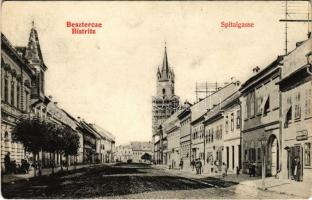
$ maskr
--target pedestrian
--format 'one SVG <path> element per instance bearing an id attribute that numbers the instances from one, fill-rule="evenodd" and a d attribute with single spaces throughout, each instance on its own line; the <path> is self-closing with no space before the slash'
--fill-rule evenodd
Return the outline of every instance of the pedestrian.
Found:
<path id="1" fill-rule="evenodd" d="M 192 171 L 194 171 L 195 161 L 193 160 L 191 161 Z"/>
<path id="2" fill-rule="evenodd" d="M 11 172 L 10 167 L 11 161 L 10 156 L 10 152 L 8 152 L 5 156 L 4 161 L 5 165 L 5 169 L 6 173 L 10 173 Z"/>
<path id="3" fill-rule="evenodd" d="M 202 161 L 199 159 L 198 161 L 199 173 L 200 174 L 202 174 Z"/>
<path id="4" fill-rule="evenodd" d="M 294 175 L 295 181 L 302 181 L 300 180 L 301 178 L 301 172 L 300 174 L 301 170 L 300 172 L 301 168 L 301 164 L 300 161 L 298 157 L 296 157 L 294 161 Z"/>
<path id="5" fill-rule="evenodd" d="M 252 174 L 254 178 L 256 174 L 256 163 L 253 163 L 252 166 Z"/>
<path id="6" fill-rule="evenodd" d="M 182 171 L 183 167 L 183 160 L 181 158 L 180 163 L 180 168 Z"/>
<path id="7" fill-rule="evenodd" d="M 238 166 L 236 168 L 236 176 L 238 177 L 240 173 L 240 170 Z"/>
<path id="8" fill-rule="evenodd" d="M 222 175 L 223 179 L 226 175 L 227 177 L 227 167 L 225 163 L 223 162 L 221 167 Z"/>
<path id="9" fill-rule="evenodd" d="M 248 170 L 249 173 L 249 177 L 251 177 L 253 173 L 252 170 L 252 163 L 249 163 Z"/>

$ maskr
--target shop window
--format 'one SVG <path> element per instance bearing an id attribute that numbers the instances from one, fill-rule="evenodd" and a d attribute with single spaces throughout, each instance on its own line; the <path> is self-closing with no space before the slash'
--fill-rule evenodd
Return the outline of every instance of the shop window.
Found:
<path id="1" fill-rule="evenodd" d="M 304 150 L 304 154 L 305 156 L 304 155 L 305 166 L 311 166 L 311 143 L 305 143 Z"/>
<path id="2" fill-rule="evenodd" d="M 261 148 L 257 148 L 257 160 L 260 161 L 261 159 Z"/>

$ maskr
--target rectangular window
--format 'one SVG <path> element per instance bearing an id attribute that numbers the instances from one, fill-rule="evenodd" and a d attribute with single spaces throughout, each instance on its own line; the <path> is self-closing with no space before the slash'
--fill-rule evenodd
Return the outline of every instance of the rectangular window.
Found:
<path id="1" fill-rule="evenodd" d="M 226 116 L 225 121 L 225 131 L 227 135 L 228 132 L 228 116 Z"/>
<path id="2" fill-rule="evenodd" d="M 311 89 L 306 89 L 305 94 L 306 92 L 305 99 L 305 117 L 311 117 L 312 115 L 312 89 L 310 88 Z"/>
<path id="3" fill-rule="evenodd" d="M 241 111 L 239 110 L 237 110 L 236 123 L 236 127 L 237 129 L 240 128 L 240 120 L 241 116 L 239 115 L 241 115 Z"/>
<path id="4" fill-rule="evenodd" d="M 268 96 L 264 105 L 263 112 L 264 116 L 266 116 L 269 111 L 270 107 L 270 96 Z"/>
<path id="5" fill-rule="evenodd" d="M 246 100 L 244 104 L 244 119 L 247 119 L 248 117 L 248 106 L 247 99 L 248 99 L 246 96 L 245 100 Z"/>
<path id="6" fill-rule="evenodd" d="M 15 93 L 15 85 L 13 80 L 11 83 L 11 105 L 14 106 L 15 106 L 15 95 L 14 97 Z"/>
<path id="7" fill-rule="evenodd" d="M 8 94 L 9 96 L 8 91 L 8 80 L 9 79 L 5 78 L 4 85 L 5 89 L 4 90 L 4 100 L 7 104 L 8 102 Z"/>
<path id="8" fill-rule="evenodd" d="M 295 100 L 295 119 L 300 119 L 301 117 L 301 112 L 300 97 L 300 92 L 296 95 Z"/>
<path id="9" fill-rule="evenodd" d="M 234 129 L 234 113 L 231 113 L 231 131 L 235 130 Z"/>
<path id="10" fill-rule="evenodd" d="M 305 166 L 311 166 L 311 143 L 305 143 L 304 150 L 304 154 L 305 156 L 304 155 Z"/>
<path id="11" fill-rule="evenodd" d="M 232 169 L 234 169 L 235 164 L 235 160 L 234 155 L 235 157 L 235 150 L 233 145 L 232 148 Z"/>
<path id="12" fill-rule="evenodd" d="M 20 109 L 20 87 L 18 83 L 17 85 L 17 90 L 16 88 L 17 96 L 17 109 Z"/>
<path id="13" fill-rule="evenodd" d="M 254 91 L 249 95 L 251 95 L 250 98 L 250 117 L 253 117 L 255 113 L 255 92 Z"/>
<path id="14" fill-rule="evenodd" d="M 29 110 L 29 94 L 26 90 L 25 92 L 25 111 L 28 112 Z"/>

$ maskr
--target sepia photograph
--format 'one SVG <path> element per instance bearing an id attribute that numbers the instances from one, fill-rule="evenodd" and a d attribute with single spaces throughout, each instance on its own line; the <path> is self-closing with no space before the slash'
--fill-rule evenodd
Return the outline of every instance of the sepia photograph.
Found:
<path id="1" fill-rule="evenodd" d="M 224 1 L 61 1 L 21 1 L 1 1 L 1 198 L 8 199 L 312 199 L 312 40 L 312 0 Z"/>

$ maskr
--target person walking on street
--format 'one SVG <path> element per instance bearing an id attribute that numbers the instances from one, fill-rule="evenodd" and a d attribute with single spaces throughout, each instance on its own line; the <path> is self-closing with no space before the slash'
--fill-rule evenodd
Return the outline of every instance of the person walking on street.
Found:
<path id="1" fill-rule="evenodd" d="M 4 161 L 5 165 L 5 169 L 6 173 L 10 173 L 11 170 L 10 169 L 11 160 L 10 157 L 10 152 L 8 152 L 5 156 Z"/>
<path id="2" fill-rule="evenodd" d="M 202 174 L 202 162 L 199 158 L 198 163 L 199 170 L 198 168 L 199 171 L 199 174 Z"/>
<path id="3" fill-rule="evenodd" d="M 193 160 L 191 161 L 192 171 L 194 171 L 195 161 Z"/>
<path id="4" fill-rule="evenodd" d="M 222 174 L 223 179 L 226 175 L 227 177 L 227 167 L 225 163 L 223 162 L 221 167 L 222 173 Z"/>

